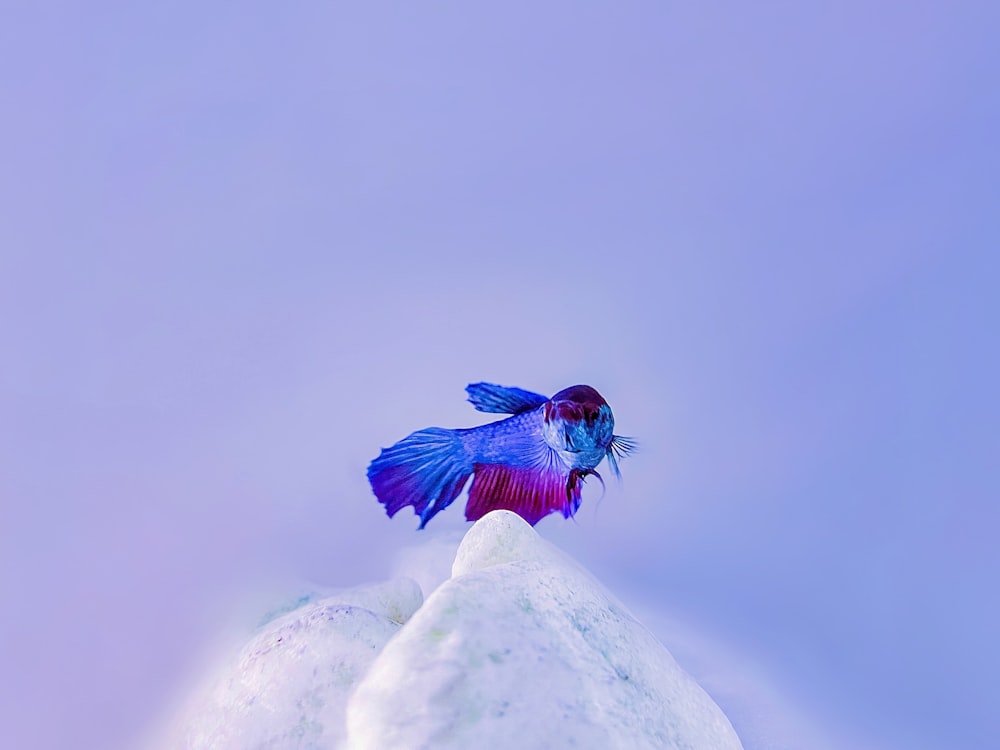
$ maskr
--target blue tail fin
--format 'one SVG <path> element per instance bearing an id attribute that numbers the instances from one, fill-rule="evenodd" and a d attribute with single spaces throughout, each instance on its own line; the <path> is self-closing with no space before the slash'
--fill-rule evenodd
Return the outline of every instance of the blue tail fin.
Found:
<path id="1" fill-rule="evenodd" d="M 391 447 L 383 450 L 368 467 L 368 477 L 374 493 L 390 517 L 410 504 L 421 520 L 421 530 L 433 516 L 451 504 L 462 490 L 473 470 L 473 462 L 462 444 L 458 431 L 439 428 L 428 428 L 413 433 Z"/>

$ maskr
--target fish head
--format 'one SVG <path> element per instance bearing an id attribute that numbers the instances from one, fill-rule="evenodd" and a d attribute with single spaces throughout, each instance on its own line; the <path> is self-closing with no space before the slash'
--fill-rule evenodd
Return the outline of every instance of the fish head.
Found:
<path id="1" fill-rule="evenodd" d="M 543 415 L 543 437 L 546 443 L 559 454 L 564 463 L 572 469 L 585 470 L 594 469 L 606 454 L 613 438 L 614 420 L 611 409 L 604 398 L 592 387 L 584 385 L 575 385 L 560 391 L 544 404 Z"/>

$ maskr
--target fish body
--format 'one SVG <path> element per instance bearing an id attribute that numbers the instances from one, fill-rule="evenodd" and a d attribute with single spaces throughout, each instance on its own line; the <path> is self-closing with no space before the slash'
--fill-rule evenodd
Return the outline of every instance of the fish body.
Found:
<path id="1" fill-rule="evenodd" d="M 594 475 L 601 460 L 607 459 L 615 474 L 619 474 L 617 460 L 635 450 L 634 441 L 613 434 L 614 420 L 610 407 L 601 395 L 590 386 L 578 385 L 562 390 L 550 398 L 528 391 L 485 383 L 475 383 L 466 387 L 471 404 L 479 411 L 511 414 L 505 419 L 469 429 L 429 428 L 415 432 L 379 454 L 367 470 L 372 489 L 390 517 L 409 505 L 420 518 L 420 528 L 454 501 L 472 475 L 473 479 L 466 508 L 466 518 L 472 522 L 494 509 L 504 508 L 518 513 L 532 525 L 549 513 L 560 512 L 568 519 L 580 506 L 582 482 L 587 475 Z"/>

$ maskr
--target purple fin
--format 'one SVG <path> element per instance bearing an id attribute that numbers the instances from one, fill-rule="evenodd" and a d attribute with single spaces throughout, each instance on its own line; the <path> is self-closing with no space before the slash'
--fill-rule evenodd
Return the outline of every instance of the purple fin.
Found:
<path id="1" fill-rule="evenodd" d="M 492 510 L 505 509 L 515 512 L 530 524 L 535 525 L 541 518 L 558 511 L 568 518 L 574 514 L 580 505 L 581 474 L 577 472 L 567 473 L 537 468 L 513 467 L 502 464 L 475 464 L 475 472 L 466 509 L 466 518 L 473 522 Z"/>
<path id="2" fill-rule="evenodd" d="M 421 530 L 433 516 L 451 504 L 461 491 L 473 470 L 472 463 L 463 446 L 457 431 L 440 428 L 429 428 L 414 433 L 382 452 L 368 467 L 368 477 L 374 493 L 390 518 L 406 506 L 412 506 L 421 520 Z"/>
<path id="3" fill-rule="evenodd" d="M 545 396 L 522 389 L 481 382 L 470 384 L 466 387 L 468 399 L 479 412 L 498 413 L 516 415 L 537 408 L 549 399 Z"/>

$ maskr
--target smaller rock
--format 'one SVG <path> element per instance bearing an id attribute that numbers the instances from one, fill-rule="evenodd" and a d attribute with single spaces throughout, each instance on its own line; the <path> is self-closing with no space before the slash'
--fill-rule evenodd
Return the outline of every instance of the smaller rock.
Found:
<path id="1" fill-rule="evenodd" d="M 386 582 L 355 588 L 304 605 L 265 624 L 234 660 L 192 705 L 163 747 L 199 749 L 210 748 L 337 748 L 345 738 L 345 710 L 348 696 L 382 648 L 422 604 L 422 594 L 416 582 L 405 577 Z"/>

